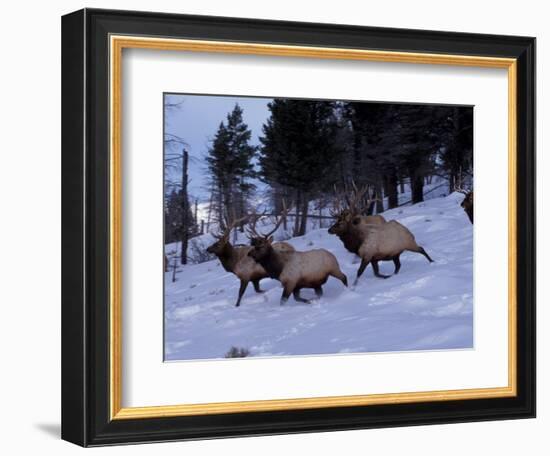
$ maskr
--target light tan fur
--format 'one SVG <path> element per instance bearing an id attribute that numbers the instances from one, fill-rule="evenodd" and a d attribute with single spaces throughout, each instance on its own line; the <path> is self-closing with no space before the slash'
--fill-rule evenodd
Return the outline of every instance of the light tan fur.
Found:
<path id="1" fill-rule="evenodd" d="M 360 216 L 363 222 L 363 223 L 368 224 L 379 225 L 385 223 L 386 223 L 386 219 L 381 215 L 372 215 L 368 216 Z"/>
<path id="2" fill-rule="evenodd" d="M 283 286 L 283 293 L 281 299 L 282 305 L 292 293 L 297 301 L 310 302 L 300 297 L 299 293 L 302 288 L 313 288 L 318 297 L 322 296 L 322 287 L 330 275 L 342 281 L 347 287 L 347 278 L 340 269 L 337 259 L 333 254 L 324 249 L 319 249 L 302 252 L 298 251 L 276 249 L 271 237 L 258 237 L 252 239 L 253 247 L 249 254 L 252 258 L 263 266 L 271 277 L 280 281 Z"/>
<path id="3" fill-rule="evenodd" d="M 263 279 L 268 277 L 268 274 L 264 268 L 252 258 L 248 254 L 253 247 L 249 246 L 235 246 L 236 263 L 232 272 L 241 280 L 246 282 Z M 286 253 L 295 251 L 294 247 L 288 243 L 284 242 L 275 242 L 273 245 L 274 250 L 282 253 Z"/>
<path id="4" fill-rule="evenodd" d="M 361 223 L 356 229 L 364 241 L 359 249 L 359 257 L 371 260 L 389 260 L 407 250 L 415 252 L 418 252 L 420 248 L 416 242 L 414 236 L 405 226 L 394 220 L 381 225 L 365 224 Z"/>
<path id="5" fill-rule="evenodd" d="M 283 293 L 281 299 L 281 305 L 285 302 L 292 292 L 296 301 L 310 302 L 300 297 L 299 293 L 301 288 L 313 288 L 318 297 L 322 296 L 322 287 L 330 275 L 340 280 L 347 286 L 347 278 L 341 271 L 337 260 L 333 254 L 324 249 L 320 249 L 303 252 L 296 251 L 292 249 L 277 247 L 277 243 L 273 243 L 272 235 L 278 228 L 286 217 L 288 211 L 283 199 L 283 210 L 274 227 L 269 233 L 257 233 L 256 226 L 257 216 L 251 225 L 249 231 L 252 248 L 248 255 L 265 268 L 269 276 L 280 281 L 283 286 Z"/>
<path id="6" fill-rule="evenodd" d="M 279 277 L 279 281 L 283 284 L 283 288 L 293 290 L 296 288 L 317 288 L 325 284 L 330 275 L 342 281 L 344 275 L 340 269 L 337 259 L 332 253 L 324 249 L 317 249 L 303 252 L 296 251 L 286 255 L 284 268 Z"/>
<path id="7" fill-rule="evenodd" d="M 386 278 L 389 276 L 379 275 L 377 261 L 392 260 L 396 263 L 396 274 L 399 270 L 400 266 L 399 256 L 405 251 L 409 251 L 419 253 L 423 255 L 432 263 L 433 261 L 423 248 L 417 244 L 413 234 L 402 224 L 394 220 L 379 225 L 364 223 L 361 217 L 355 217 L 351 223 L 350 229 L 352 233 L 362 240 L 358 253 L 362 261 L 358 270 L 355 285 L 368 264 L 372 263 L 375 271 L 375 275 Z"/>

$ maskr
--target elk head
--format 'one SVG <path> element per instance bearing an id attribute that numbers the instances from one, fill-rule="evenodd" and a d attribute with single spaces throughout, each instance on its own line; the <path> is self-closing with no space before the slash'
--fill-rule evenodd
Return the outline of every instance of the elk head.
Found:
<path id="1" fill-rule="evenodd" d="M 283 210 L 280 216 L 277 218 L 276 223 L 273 229 L 267 233 L 261 233 L 257 231 L 256 226 L 257 221 L 262 216 L 254 216 L 253 220 L 247 230 L 247 234 L 250 240 L 250 244 L 254 248 L 249 251 L 248 256 L 252 257 L 254 260 L 258 261 L 267 256 L 271 252 L 273 240 L 273 235 L 278 229 L 286 217 L 288 212 L 284 199 L 283 201 Z"/>
<path id="2" fill-rule="evenodd" d="M 232 229 L 236 227 L 241 223 L 249 217 L 245 216 L 238 219 L 234 220 L 230 222 L 228 218 L 229 217 L 225 217 L 225 228 L 216 234 L 212 235 L 218 240 L 211 245 L 206 249 L 207 252 L 218 256 L 221 255 L 229 244 L 229 237 Z"/>
<path id="3" fill-rule="evenodd" d="M 252 257 L 255 261 L 259 261 L 269 255 L 272 249 L 273 236 L 266 238 L 260 237 L 262 238 L 255 238 L 251 240 L 251 244 L 254 248 L 249 251 L 248 256 Z"/>
<path id="4" fill-rule="evenodd" d="M 350 222 L 357 217 L 367 212 L 368 207 L 376 200 L 369 197 L 366 200 L 364 196 L 369 194 L 369 186 L 366 185 L 359 189 L 356 184 L 352 180 L 352 190 L 344 196 L 335 189 L 335 197 L 334 208 L 330 215 L 336 218 L 336 222 L 328 229 L 329 234 L 343 235 L 347 230 Z M 346 203 L 346 208 L 341 206 L 342 201 Z"/>
<path id="5" fill-rule="evenodd" d="M 328 229 L 328 234 L 334 234 L 339 235 L 344 233 L 347 229 L 348 225 L 351 220 L 353 216 L 352 212 L 348 209 L 344 209 L 338 213 L 332 214 L 336 219 L 335 223 Z"/>
<path id="6" fill-rule="evenodd" d="M 461 206 L 464 210 L 469 218 L 473 225 L 474 211 L 474 195 L 473 190 L 466 190 L 459 187 L 455 187 L 455 191 L 465 195 L 463 202 L 462 200 Z"/>

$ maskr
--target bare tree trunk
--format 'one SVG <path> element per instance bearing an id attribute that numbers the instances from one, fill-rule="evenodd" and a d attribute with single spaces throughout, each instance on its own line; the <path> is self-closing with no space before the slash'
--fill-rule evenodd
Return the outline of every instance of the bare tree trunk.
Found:
<path id="1" fill-rule="evenodd" d="M 415 204 L 424 201 L 423 196 L 423 188 L 424 182 L 423 177 L 420 172 L 419 173 L 416 169 L 412 169 L 410 178 L 411 180 L 411 199 L 413 204 Z"/>
<path id="2" fill-rule="evenodd" d="M 451 163 L 451 167 L 449 179 L 449 193 L 454 192 L 456 188 L 462 186 L 462 170 L 460 165 L 458 162 L 458 158 L 455 144 L 451 144 L 454 159 Z M 453 110 L 453 134 L 457 137 L 459 133 L 460 128 L 459 121 L 459 110 L 457 106 Z"/>
<path id="3" fill-rule="evenodd" d="M 405 191 L 405 178 L 403 177 L 402 176 L 399 183 L 400 188 L 400 192 L 402 195 Z"/>
<path id="4" fill-rule="evenodd" d="M 277 191 L 277 199 L 278 211 L 282 211 L 283 209 L 283 201 L 285 201 L 285 206 L 286 204 L 286 196 L 287 190 L 282 186 L 278 186 Z M 283 219 L 283 228 L 286 232 L 288 229 L 287 217 L 285 216 Z"/>
<path id="5" fill-rule="evenodd" d="M 299 212 L 301 204 L 301 194 L 298 190 L 296 194 L 295 214 L 294 227 L 293 232 L 293 236 L 298 236 L 299 228 Z"/>
<path id="6" fill-rule="evenodd" d="M 375 204 L 375 203 L 374 199 L 377 197 L 376 192 L 371 192 L 369 188 L 368 193 L 368 195 L 371 200 L 371 202 L 368 206 L 366 211 L 366 215 L 369 216 L 374 214 Z"/>
<path id="7" fill-rule="evenodd" d="M 229 208 L 227 206 L 227 202 L 225 192 L 226 192 L 220 183 L 218 190 L 218 208 L 217 206 L 218 214 L 218 219 L 220 228 L 225 228 L 224 213 L 224 207 L 228 212 Z"/>
<path id="8" fill-rule="evenodd" d="M 210 196 L 208 210 L 207 220 L 206 227 L 206 231 L 209 232 L 210 228 L 211 219 L 212 209 L 214 197 L 214 190 L 212 185 Z"/>
<path id="9" fill-rule="evenodd" d="M 387 187 L 388 205 L 388 209 L 394 208 L 398 206 L 398 193 L 397 189 L 398 179 L 395 170 L 392 170 L 387 176 Z"/>
<path id="10" fill-rule="evenodd" d="M 245 196 L 243 191 L 242 189 L 244 186 L 244 178 L 241 178 L 241 189 L 239 197 L 240 211 L 239 217 L 241 217 L 245 216 L 246 212 Z M 240 233 L 244 233 L 244 221 L 242 221 L 239 226 Z"/>
<path id="11" fill-rule="evenodd" d="M 172 276 L 172 282 L 174 282 L 176 281 L 177 263 L 177 251 L 176 254 L 174 257 L 173 271 Z"/>
<path id="12" fill-rule="evenodd" d="M 308 208 L 309 204 L 308 197 L 305 193 L 302 197 L 302 211 L 300 223 L 299 231 L 298 235 L 301 236 L 305 235 L 307 230 Z"/>
<path id="13" fill-rule="evenodd" d="M 195 199 L 194 210 L 194 222 L 198 227 L 198 199 Z"/>
<path id="14" fill-rule="evenodd" d="M 189 232 L 188 219 L 189 210 L 188 193 L 187 189 L 188 187 L 188 152 L 183 148 L 182 165 L 182 216 L 181 239 L 182 246 L 181 249 L 181 264 L 187 264 L 188 233 Z"/>
<path id="15" fill-rule="evenodd" d="M 376 186 L 375 185 L 376 197 L 376 213 L 379 214 L 383 212 L 384 212 L 383 197 L 382 184 L 380 180 L 381 179 L 377 179 Z"/>
<path id="16" fill-rule="evenodd" d="M 450 173 L 449 176 L 449 194 L 453 193 L 455 191 L 456 183 L 457 181 L 456 176 L 454 173 Z"/>

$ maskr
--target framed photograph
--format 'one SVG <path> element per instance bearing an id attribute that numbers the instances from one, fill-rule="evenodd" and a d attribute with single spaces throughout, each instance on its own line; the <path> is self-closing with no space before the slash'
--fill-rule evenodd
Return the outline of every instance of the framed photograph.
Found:
<path id="1" fill-rule="evenodd" d="M 63 180 L 62 293 L 62 438 L 83 446 L 535 417 L 535 38 L 86 9 L 62 17 L 62 175 Z"/>

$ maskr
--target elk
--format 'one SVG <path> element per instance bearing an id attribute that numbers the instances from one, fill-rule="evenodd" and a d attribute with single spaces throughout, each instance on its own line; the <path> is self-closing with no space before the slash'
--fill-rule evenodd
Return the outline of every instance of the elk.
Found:
<path id="1" fill-rule="evenodd" d="M 230 243 L 229 238 L 232 229 L 248 218 L 248 215 L 232 222 L 226 221 L 226 228 L 220 233 L 213 236 L 218 240 L 207 248 L 207 252 L 216 255 L 225 270 L 234 274 L 239 278 L 240 282 L 239 294 L 235 306 L 238 307 L 249 283 L 252 282 L 256 293 L 264 293 L 260 286 L 260 280 L 269 276 L 264 268 L 247 255 L 252 248 L 251 246 L 234 246 Z M 280 248 L 284 250 L 293 250 L 292 245 L 285 243 L 277 243 L 275 248 Z"/>
<path id="2" fill-rule="evenodd" d="M 268 234 L 258 233 L 253 226 L 249 231 L 252 248 L 247 254 L 261 265 L 267 272 L 269 276 L 281 282 L 283 289 L 280 304 L 284 304 L 292 294 L 297 302 L 309 303 L 311 301 L 300 297 L 301 288 L 313 288 L 317 297 L 320 298 L 323 294 L 322 285 L 324 285 L 330 276 L 337 278 L 347 287 L 347 276 L 341 271 L 336 256 L 324 249 L 319 249 L 302 252 L 294 250 L 278 250 L 274 248 L 272 235 L 279 227 L 286 213 L 286 208 L 274 227 Z"/>
<path id="3" fill-rule="evenodd" d="M 466 190 L 459 187 L 455 187 L 455 191 L 465 195 L 464 199 L 461 204 L 461 206 L 464 210 L 472 224 L 474 223 L 474 194 L 473 190 Z"/>
<path id="4" fill-rule="evenodd" d="M 401 266 L 400 259 L 400 255 L 405 251 L 420 253 L 431 263 L 433 261 L 424 248 L 418 245 L 415 240 L 414 236 L 405 226 L 394 220 L 379 225 L 367 224 L 363 223 L 362 217 L 356 216 L 351 220 L 351 233 L 364 240 L 358 250 L 358 254 L 361 258 L 361 263 L 359 267 L 354 285 L 356 285 L 360 277 L 369 263 L 372 263 L 375 275 L 385 278 L 389 277 L 378 273 L 376 261 L 389 260 L 393 260 L 395 265 L 395 269 L 394 273 L 397 274 Z"/>
<path id="5" fill-rule="evenodd" d="M 378 215 L 367 216 L 359 214 L 375 200 L 369 198 L 365 204 L 361 205 L 361 201 L 364 201 L 364 197 L 368 189 L 368 185 L 359 190 L 356 185 L 352 183 L 354 189 L 351 195 L 344 198 L 337 192 L 333 211 L 331 215 L 336 218 L 336 222 L 328 229 L 328 233 L 337 235 L 343 243 L 345 248 L 352 253 L 359 254 L 359 249 L 363 243 L 363 239 L 351 225 L 352 220 L 356 217 L 360 217 L 361 225 L 380 225 L 386 223 L 385 217 Z M 379 273 L 378 260 L 371 260 L 375 277 L 384 278 L 389 277 Z M 398 274 L 400 267 L 400 262 L 399 257 L 392 258 L 395 266 L 393 274 Z M 340 202 L 343 198 L 347 204 L 347 208 L 342 208 Z"/>

